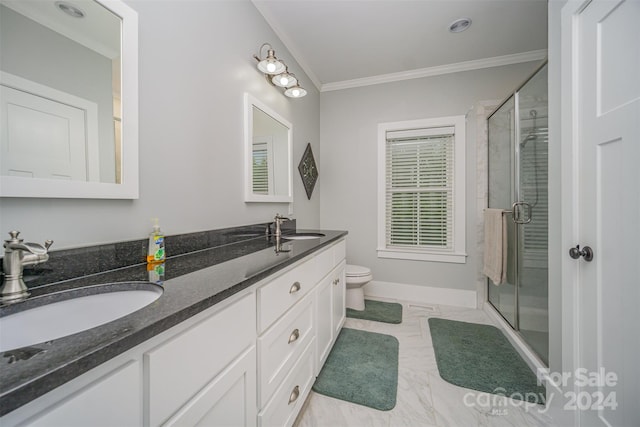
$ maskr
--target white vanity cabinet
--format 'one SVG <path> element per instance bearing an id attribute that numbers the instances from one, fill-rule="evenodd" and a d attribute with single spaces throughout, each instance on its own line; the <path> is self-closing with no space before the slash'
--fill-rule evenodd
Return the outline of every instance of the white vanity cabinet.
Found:
<path id="1" fill-rule="evenodd" d="M 341 240 L 310 255 L 299 262 L 169 329 L 8 414 L 0 419 L 0 426 L 116 426 L 120 427 L 193 426 L 273 426 L 290 427 L 295 420 L 344 322 L 345 310 L 344 262 L 345 256 L 345 239 Z"/>
<path id="2" fill-rule="evenodd" d="M 317 292 L 316 308 L 317 318 L 317 346 L 316 369 L 316 375 L 318 375 L 327 358 L 344 323 L 345 317 L 345 268 L 346 262 L 342 261 L 329 275 L 325 277 L 318 287 Z"/>
<path id="3" fill-rule="evenodd" d="M 249 291 L 231 298 L 202 312 L 65 384 L 1 418 L 1 427 L 20 426 L 82 427 L 91 426 L 119 427 L 158 426 L 255 426 L 257 421 L 256 380 L 256 321 L 255 292 Z"/>
<path id="4" fill-rule="evenodd" d="M 97 378 L 90 378 L 81 385 L 77 391 L 73 392 L 66 390 L 56 393 L 55 391 L 44 396 L 36 404 L 40 409 L 17 413 L 13 412 L 0 420 L 0 425 L 4 427 L 14 425 L 39 427 L 50 426 L 85 427 L 89 425 L 98 427 L 129 426 L 141 425 L 143 420 L 142 409 L 142 388 L 141 365 L 138 360 L 128 360 L 121 365 L 105 372 L 100 372 Z M 97 405 L 96 402 L 105 402 Z M 26 418 L 25 423 L 20 422 Z"/>
<path id="5" fill-rule="evenodd" d="M 144 353 L 145 379 L 145 413 L 149 414 L 149 426 L 185 426 L 212 425 L 243 426 L 252 424 L 249 420 L 255 419 L 255 392 L 256 388 L 255 371 L 255 294 L 249 294 L 230 306 L 202 320 L 188 329 Z"/>
<path id="6" fill-rule="evenodd" d="M 309 393 L 322 364 L 326 358 L 344 321 L 344 289 L 345 242 L 344 239 L 326 248 L 281 275 L 268 281 L 257 289 L 258 321 L 258 386 L 259 404 L 258 423 L 260 427 L 275 426 L 291 427 Z"/>
<path id="7" fill-rule="evenodd" d="M 316 303 L 317 333 L 316 375 L 318 375 L 344 323 L 346 315 L 345 299 L 346 295 L 345 266 L 346 244 L 345 240 L 341 240 L 333 247 L 334 263 L 335 267 L 322 281 L 318 286 L 317 291 Z"/>

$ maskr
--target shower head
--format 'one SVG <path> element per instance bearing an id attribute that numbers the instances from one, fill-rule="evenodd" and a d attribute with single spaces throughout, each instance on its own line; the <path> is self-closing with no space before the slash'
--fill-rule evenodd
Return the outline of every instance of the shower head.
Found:
<path id="1" fill-rule="evenodd" d="M 523 148 L 524 148 L 528 141 L 529 142 L 531 140 L 535 141 L 537 138 L 538 137 L 534 134 L 531 134 L 530 132 L 530 134 L 526 136 L 524 140 L 520 143 L 520 147 Z"/>
<path id="2" fill-rule="evenodd" d="M 535 141 L 537 138 L 537 136 L 535 132 L 536 130 L 536 122 L 537 112 L 535 109 L 531 109 L 529 113 L 530 117 L 532 117 L 533 121 L 533 125 L 531 130 L 529 133 L 520 144 L 520 148 L 524 148 L 527 142 L 531 140 Z"/>

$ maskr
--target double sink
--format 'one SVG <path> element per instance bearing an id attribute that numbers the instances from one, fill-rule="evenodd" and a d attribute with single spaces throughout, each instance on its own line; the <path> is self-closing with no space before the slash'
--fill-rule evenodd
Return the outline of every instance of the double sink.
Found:
<path id="1" fill-rule="evenodd" d="M 118 282 L 84 287 L 32 298 L 20 303 L 2 307 L 0 321 L 0 353 L 53 340 L 90 329 L 116 320 L 141 309 L 156 301 L 163 293 L 163 287 L 150 282 Z M 319 233 L 299 233 L 281 236 L 287 240 L 302 240 L 317 239 L 326 235 Z"/>

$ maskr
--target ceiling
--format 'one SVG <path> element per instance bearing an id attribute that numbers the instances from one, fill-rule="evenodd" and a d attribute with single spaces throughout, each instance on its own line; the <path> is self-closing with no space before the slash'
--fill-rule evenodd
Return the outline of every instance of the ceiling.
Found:
<path id="1" fill-rule="evenodd" d="M 312 81 L 300 83 L 326 91 L 446 73 L 543 59 L 546 55 L 547 41 L 547 0 L 266 0 L 253 0 L 254 4 Z M 449 24 L 461 17 L 471 18 L 473 24 L 463 33 L 452 33 L 448 31 Z M 279 55 L 276 48 L 276 56 L 290 64 L 292 59 Z"/>
<path id="2" fill-rule="evenodd" d="M 109 58 L 116 58 L 120 56 L 120 18 L 98 3 L 92 0 L 72 0 L 68 1 L 46 0 L 0 0 L 0 4 L 8 7 L 30 19 L 83 45 Z M 69 4 L 80 9 L 85 15 L 80 19 L 67 15 L 58 8 L 59 3 Z"/>

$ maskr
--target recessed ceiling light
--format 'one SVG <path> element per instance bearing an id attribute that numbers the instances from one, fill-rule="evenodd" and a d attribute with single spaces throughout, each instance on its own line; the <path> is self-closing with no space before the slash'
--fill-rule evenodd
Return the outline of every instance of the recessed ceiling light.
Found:
<path id="1" fill-rule="evenodd" d="M 461 18 L 456 20 L 449 25 L 449 31 L 453 33 L 459 33 L 464 31 L 468 28 L 469 28 L 472 22 L 470 18 Z"/>
<path id="2" fill-rule="evenodd" d="M 86 15 L 81 9 L 69 3 L 61 1 L 59 1 L 54 4 L 57 8 L 66 14 L 75 18 L 82 18 Z"/>

